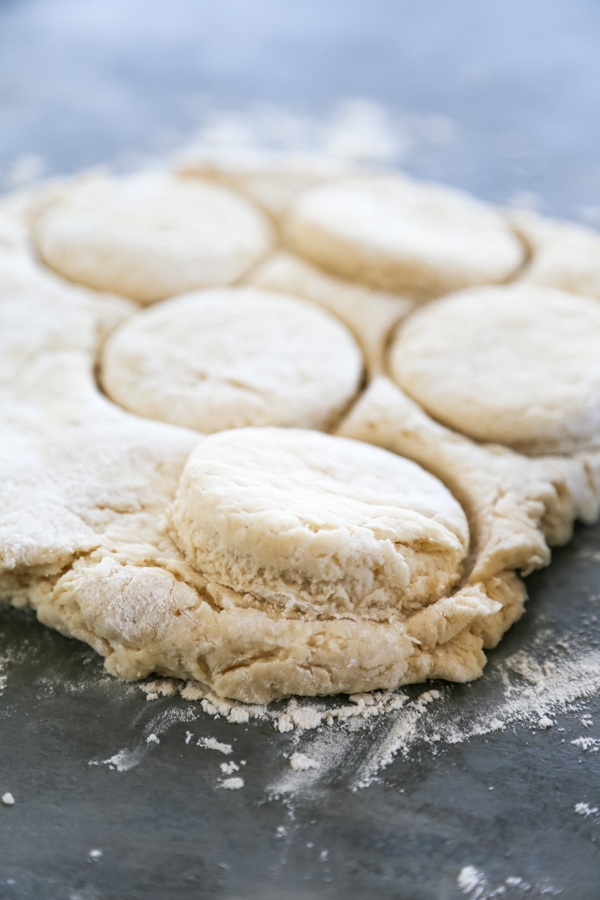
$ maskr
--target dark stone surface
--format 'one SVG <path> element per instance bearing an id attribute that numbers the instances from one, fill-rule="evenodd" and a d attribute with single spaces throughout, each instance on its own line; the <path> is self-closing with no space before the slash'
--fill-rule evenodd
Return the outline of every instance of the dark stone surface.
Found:
<path id="1" fill-rule="evenodd" d="M 524 720 L 458 744 L 418 739 L 366 789 L 352 790 L 358 765 L 384 739 L 393 719 L 380 719 L 350 742 L 340 729 L 340 762 L 301 793 L 274 795 L 273 786 L 290 767 L 285 755 L 319 737 L 276 733 L 270 723 L 231 725 L 176 697 L 147 702 L 140 690 L 105 676 L 100 661 L 85 647 L 42 628 L 29 615 L 3 609 L 0 644 L 7 684 L 0 702 L 0 790 L 14 793 L 15 807 L 0 806 L 0 898 L 75 900 L 225 898 L 233 900 L 300 900 L 308 897 L 407 900 L 563 897 L 567 900 L 600 898 L 600 815 L 576 815 L 575 803 L 600 807 L 600 756 L 570 743 L 581 736 L 600 738 L 600 700 L 597 695 L 562 711 L 546 731 Z M 460 184 L 500 202 L 520 191 L 536 191 L 546 209 L 593 220 L 600 205 L 598 106 L 600 102 L 599 6 L 591 0 L 532 0 L 528 3 L 426 0 L 419 4 L 390 0 L 210 2 L 111 0 L 95 4 L 60 0 L 0 0 L 0 168 L 6 178 L 16 156 L 39 153 L 50 173 L 173 147 L 197 125 L 210 107 L 244 108 L 261 100 L 314 115 L 327 114 L 340 99 L 357 95 L 382 101 L 413 135 L 405 165 L 417 174 Z M 578 643 L 591 652 L 599 645 L 600 529 L 580 529 L 573 544 L 557 552 L 551 568 L 528 579 L 532 598 L 526 615 L 492 654 L 485 676 L 471 686 L 448 686 L 434 715 L 444 735 L 452 722 L 475 722 L 503 705 L 505 659 L 523 649 L 564 667 L 576 661 Z M 243 790 L 231 792 L 218 789 L 223 756 L 195 745 L 203 734 L 234 745 L 234 760 L 245 760 Z M 462 867 L 471 865 L 486 876 L 469 893 L 456 882 Z M 125 749 L 138 764 L 121 773 L 103 762 Z M 430 117 L 449 120 L 451 137 L 440 144 Z M 151 731 L 160 732 L 160 744 L 144 742 Z"/>

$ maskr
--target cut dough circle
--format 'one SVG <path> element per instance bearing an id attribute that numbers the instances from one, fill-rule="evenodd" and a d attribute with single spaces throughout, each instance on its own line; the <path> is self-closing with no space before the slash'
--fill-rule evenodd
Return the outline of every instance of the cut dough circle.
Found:
<path id="1" fill-rule="evenodd" d="M 440 300 L 413 314 L 400 327 L 391 348 L 390 364 L 395 381 L 432 416 L 450 427 L 476 439 L 504 444 L 529 455 L 573 452 L 600 447 L 600 306 L 597 301 L 549 288 L 527 285 L 515 285 L 507 287 L 474 288 Z"/>
<path id="2" fill-rule="evenodd" d="M 101 384 L 109 397 L 121 406 L 140 415 L 209 433 L 249 425 L 272 425 L 326 428 L 338 419 L 359 388 L 362 376 L 363 358 L 352 334 L 327 312 L 298 298 L 250 287 L 235 287 L 199 291 L 177 297 L 134 315 L 112 334 L 104 346 L 100 371 Z"/>
<path id="3" fill-rule="evenodd" d="M 143 303 L 152 303 L 189 290 L 234 282 L 265 255 L 273 243 L 272 229 L 264 214 L 243 197 L 220 185 L 163 173 L 143 173 L 121 178 L 100 177 L 83 180 L 69 187 L 37 216 L 33 224 L 33 240 L 43 261 L 65 278 L 95 289 L 121 294 Z"/>
<path id="4" fill-rule="evenodd" d="M 329 618 L 361 616 L 382 620 L 403 618 L 443 597 L 460 579 L 469 541 L 468 523 L 462 508 L 441 482 L 414 463 L 386 451 L 352 440 L 298 429 L 252 428 L 222 432 L 201 442 L 187 460 L 170 515 L 174 539 L 190 563 L 209 580 L 244 595 L 248 604 L 277 609 L 280 615 Z"/>
<path id="5" fill-rule="evenodd" d="M 508 279 L 524 260 L 524 247 L 506 220 L 493 209 L 457 190 L 436 185 L 420 184 L 398 176 L 365 176 L 338 181 L 304 192 L 292 206 L 284 222 L 287 241 L 297 252 L 334 273 L 384 289 L 419 297 L 431 297 L 474 284 L 502 282 Z"/>

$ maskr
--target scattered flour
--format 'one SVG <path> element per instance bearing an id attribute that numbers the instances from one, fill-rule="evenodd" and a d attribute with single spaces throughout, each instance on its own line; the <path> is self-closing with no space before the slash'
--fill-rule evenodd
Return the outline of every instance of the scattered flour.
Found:
<path id="1" fill-rule="evenodd" d="M 160 743 L 160 739 L 158 737 L 155 733 L 151 733 L 146 739 L 146 743 L 153 743 L 158 744 Z"/>
<path id="2" fill-rule="evenodd" d="M 495 886 L 491 885 L 487 876 L 479 869 L 471 865 L 467 865 L 462 868 L 457 878 L 457 884 L 460 890 L 472 900 L 491 900 L 505 896 L 507 888 L 511 889 L 511 897 L 522 895 L 530 898 L 544 896 L 557 896 L 563 893 L 562 889 L 553 887 L 546 879 L 533 883 L 518 876 L 509 876 L 502 882 Z"/>
<path id="3" fill-rule="evenodd" d="M 233 750 L 232 745 L 220 742 L 214 738 L 209 737 L 207 738 L 201 738 L 197 741 L 197 745 L 209 749 L 215 750 L 226 755 L 232 754 Z"/>
<path id="4" fill-rule="evenodd" d="M 244 782 L 243 778 L 239 777 L 232 777 L 223 780 L 220 784 L 219 787 L 223 789 L 230 790 L 238 790 L 244 787 Z"/>
<path id="5" fill-rule="evenodd" d="M 226 763 L 220 763 L 220 769 L 222 773 L 230 775 L 239 770 L 239 766 L 234 762 L 233 761 Z"/>
<path id="6" fill-rule="evenodd" d="M 97 861 L 101 859 L 103 855 L 104 855 L 102 850 L 98 849 L 93 849 L 89 851 L 89 858 L 93 861 Z"/>
<path id="7" fill-rule="evenodd" d="M 121 772 L 126 772 L 138 765 L 144 754 L 142 748 L 134 750 L 130 750 L 124 749 L 115 754 L 111 757 L 101 762 L 108 765 L 109 769 Z"/>
<path id="8" fill-rule="evenodd" d="M 293 770 L 302 771 L 306 771 L 304 770 L 319 768 L 319 763 L 315 760 L 302 753 L 296 752 L 290 757 L 290 765 Z"/>
<path id="9" fill-rule="evenodd" d="M 571 744 L 577 746 L 586 752 L 596 753 L 600 751 L 600 739 L 582 736 L 571 741 Z"/>
<path id="10" fill-rule="evenodd" d="M 588 803 L 584 802 L 579 802 L 575 804 L 574 809 L 577 814 L 585 817 L 586 818 L 591 815 L 596 816 L 600 811 L 599 807 L 591 807 Z"/>

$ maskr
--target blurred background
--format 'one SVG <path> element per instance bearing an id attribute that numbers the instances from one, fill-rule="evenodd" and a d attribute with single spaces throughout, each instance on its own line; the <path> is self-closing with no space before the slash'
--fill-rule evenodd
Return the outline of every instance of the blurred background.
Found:
<path id="1" fill-rule="evenodd" d="M 378 0 L 101 0 L 0 0 L 0 187 L 5 190 L 40 177 L 104 163 L 127 168 L 147 158 L 171 154 L 194 138 L 211 147 L 236 144 L 317 150 L 401 166 L 415 175 L 465 187 L 483 198 L 503 203 L 516 203 L 600 225 L 600 4 L 593 0 Z"/>

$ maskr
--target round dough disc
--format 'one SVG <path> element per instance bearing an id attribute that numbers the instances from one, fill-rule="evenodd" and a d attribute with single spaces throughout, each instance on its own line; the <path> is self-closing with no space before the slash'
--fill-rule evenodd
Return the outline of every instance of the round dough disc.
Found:
<path id="1" fill-rule="evenodd" d="M 390 365 L 395 381 L 433 417 L 452 428 L 478 440 L 501 443 L 528 454 L 563 453 L 600 447 L 600 304 L 595 300 L 533 285 L 518 285 L 502 288 L 474 288 L 440 300 L 410 316 L 400 328 L 391 347 Z"/>
<path id="2" fill-rule="evenodd" d="M 416 183 L 401 177 L 372 176 L 342 180 L 307 191 L 295 202 L 285 221 L 285 231 L 288 241 L 296 251 L 334 273 L 384 289 L 416 296 L 428 297 L 475 284 L 505 281 L 523 261 L 525 249 L 505 219 L 494 210 L 461 192 L 450 188 Z"/>
<path id="3" fill-rule="evenodd" d="M 100 378 L 105 392 L 119 405 L 140 415 L 208 432 L 251 425 L 275 425 L 326 428 L 336 420 L 359 389 L 362 373 L 362 357 L 355 339 L 345 327 L 325 311 L 299 298 L 249 287 L 236 287 L 200 291 L 177 297 L 134 315 L 110 336 L 103 350 Z"/>
<path id="4" fill-rule="evenodd" d="M 247 428 L 214 435 L 201 442 L 188 458 L 170 516 L 175 539 L 188 559 L 207 579 L 230 588 L 288 616 L 393 618 L 408 615 L 444 596 L 460 579 L 462 562 L 468 550 L 468 527 L 464 511 L 443 484 L 416 464 L 374 446 L 344 438 L 299 429 Z"/>
<path id="5" fill-rule="evenodd" d="M 151 303 L 192 289 L 235 282 L 272 247 L 272 230 L 265 216 L 247 200 L 224 187 L 207 182 L 160 173 L 144 173 L 124 178 L 97 178 L 80 182 L 69 189 L 38 216 L 33 226 L 33 237 L 39 253 L 45 263 L 67 279 L 95 289 L 122 294 L 143 303 Z"/>

